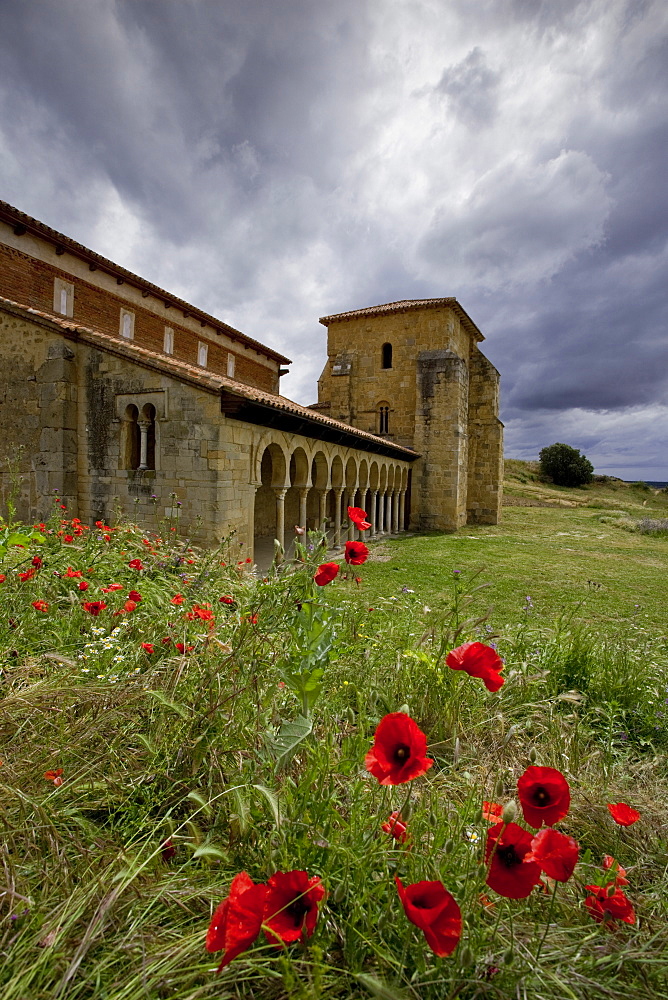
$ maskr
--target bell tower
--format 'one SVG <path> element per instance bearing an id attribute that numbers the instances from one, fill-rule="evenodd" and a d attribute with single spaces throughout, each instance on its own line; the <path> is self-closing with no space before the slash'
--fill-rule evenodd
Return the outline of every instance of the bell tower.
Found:
<path id="1" fill-rule="evenodd" d="M 420 455 L 412 470 L 410 527 L 416 530 L 454 531 L 466 523 L 495 523 L 499 520 L 502 473 L 502 426 L 498 417 L 498 372 L 477 348 L 484 336 L 454 297 L 422 300 L 405 300 L 323 317 L 319 321 L 328 328 L 328 359 L 320 377 L 318 409 L 332 417 L 416 451 Z"/>

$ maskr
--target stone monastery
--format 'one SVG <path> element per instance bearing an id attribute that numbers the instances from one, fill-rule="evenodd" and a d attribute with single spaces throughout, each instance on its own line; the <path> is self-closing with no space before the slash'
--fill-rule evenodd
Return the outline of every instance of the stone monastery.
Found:
<path id="1" fill-rule="evenodd" d="M 281 396 L 278 384 L 290 361 L 281 354 L 0 201 L 0 451 L 2 496 L 9 487 L 5 457 L 19 462 L 23 483 L 18 515 L 31 522 L 47 518 L 55 493 L 86 523 L 109 519 L 117 509 L 154 531 L 166 517 L 179 517 L 182 530 L 198 543 L 213 543 L 232 533 L 243 555 L 252 556 L 263 540 L 290 541 L 294 525 L 312 528 L 327 523 L 333 546 L 354 535 L 346 516 L 347 504 L 365 508 L 372 523 L 371 536 L 412 529 L 454 531 L 466 523 L 497 523 L 502 473 L 502 426 L 498 418 L 498 373 L 477 347 L 484 337 L 455 298 L 402 301 L 321 317 L 328 331 L 327 360 L 319 381 L 319 401 L 308 408 Z"/>

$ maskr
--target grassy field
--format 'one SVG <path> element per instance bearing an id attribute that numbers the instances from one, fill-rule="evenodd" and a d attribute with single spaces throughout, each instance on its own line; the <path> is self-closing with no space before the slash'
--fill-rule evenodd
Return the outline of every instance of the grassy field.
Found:
<path id="1" fill-rule="evenodd" d="M 631 1000 L 668 1000 L 668 648 L 665 619 L 667 537 L 633 531 L 640 520 L 666 518 L 667 495 L 608 482 L 569 492 L 540 483 L 530 465 L 510 462 L 503 523 L 446 536 L 414 536 L 373 544 L 369 561 L 319 588 L 312 577 L 324 554 L 303 552 L 304 562 L 258 579 L 227 550 L 197 552 L 167 524 L 159 538 L 128 524 L 81 526 L 58 503 L 39 536 L 0 523 L 0 946 L 2 1000 L 144 1000 L 150 998 L 465 1000 L 585 1000 L 623 996 Z M 554 768 L 570 786 L 570 805 L 549 823 L 580 846 L 576 871 L 563 883 L 544 874 L 526 898 L 506 897 L 492 877 L 496 850 L 485 860 L 490 828 L 482 803 L 497 802 L 516 837 L 533 837 L 517 782 L 532 767 Z M 203 946 L 212 915 L 242 871 L 273 895 L 287 878 L 303 887 L 278 909 L 265 907 L 239 956 L 217 974 L 222 953 Z M 396 713 L 413 718 L 428 743 L 423 771 L 406 783 L 382 785 L 364 764 L 381 720 Z M 438 957 L 423 924 L 444 935 L 445 914 L 420 897 L 417 908 L 402 906 L 394 877 L 408 887 L 433 882 L 462 914 L 449 954 Z M 445 662 L 450 649 L 473 639 L 497 648 L 505 662 L 498 691 Z M 605 902 L 615 890 L 627 898 L 617 917 L 592 920 L 592 885 Z M 626 802 L 641 815 L 630 827 L 614 823 L 606 804 Z M 294 944 L 270 932 L 282 913 L 296 927 Z M 382 830 L 395 810 L 406 826 L 406 841 Z M 624 866 L 627 884 L 614 889 L 615 869 L 603 868 L 606 854 Z M 519 857 L 503 848 L 514 878 Z"/>

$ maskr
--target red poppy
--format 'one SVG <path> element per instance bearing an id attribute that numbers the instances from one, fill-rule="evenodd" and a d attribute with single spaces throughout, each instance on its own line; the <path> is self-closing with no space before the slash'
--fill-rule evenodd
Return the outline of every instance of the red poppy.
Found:
<path id="1" fill-rule="evenodd" d="M 407 918 L 423 932 L 428 945 L 437 956 L 443 957 L 452 953 L 456 948 L 462 934 L 462 921 L 460 907 L 452 896 L 440 881 L 421 881 L 404 887 L 399 878 L 395 877 L 398 893 Z"/>
<path id="2" fill-rule="evenodd" d="M 632 905 L 621 889 L 612 882 L 603 887 L 591 885 L 585 887 L 590 894 L 584 901 L 584 905 L 594 920 L 601 922 L 608 918 L 617 919 L 630 924 L 635 924 L 635 913 Z"/>
<path id="3" fill-rule="evenodd" d="M 641 813 L 626 804 L 621 802 L 614 804 L 607 804 L 607 807 L 613 819 L 618 825 L 627 827 L 640 820 Z"/>
<path id="4" fill-rule="evenodd" d="M 5 582 L 6 578 L 6 575 L 4 574 L 0 574 L 0 583 L 1 583 Z"/>
<path id="5" fill-rule="evenodd" d="M 176 851 L 171 838 L 167 838 L 161 845 L 161 855 L 163 862 L 167 863 L 176 855 Z"/>
<path id="6" fill-rule="evenodd" d="M 368 548 L 363 542 L 357 541 L 347 541 L 345 544 L 345 550 L 344 557 L 346 562 L 351 565 L 361 565 L 367 560 L 369 552 Z"/>
<path id="7" fill-rule="evenodd" d="M 138 606 L 136 602 L 131 600 L 126 600 L 123 607 L 123 611 L 130 613 L 134 611 Z"/>
<path id="8" fill-rule="evenodd" d="M 128 594 L 128 599 L 136 603 L 140 603 L 143 599 L 141 594 L 135 590 L 131 590 Z"/>
<path id="9" fill-rule="evenodd" d="M 605 870 L 611 870 L 611 874 L 614 875 L 616 886 L 628 886 L 629 882 L 626 877 L 627 871 L 611 856 L 606 854 L 603 858 L 603 866 Z"/>
<path id="10" fill-rule="evenodd" d="M 258 616 L 255 612 L 250 614 L 242 615 L 240 619 L 242 623 L 254 624 L 253 625 L 258 623 Z"/>
<path id="11" fill-rule="evenodd" d="M 72 543 L 74 539 L 74 536 L 69 534 L 65 534 L 67 535 L 64 535 L 63 540 L 65 543 Z"/>
<path id="12" fill-rule="evenodd" d="M 90 614 L 95 617 L 99 615 L 101 611 L 105 609 L 107 606 L 104 602 L 98 601 L 93 601 L 91 602 L 83 602 L 82 608 Z"/>
<path id="13" fill-rule="evenodd" d="M 55 786 L 59 787 L 63 784 L 63 780 L 62 776 L 63 772 L 63 768 L 59 768 L 54 770 L 47 770 L 44 774 L 44 778 L 49 781 L 52 781 Z"/>
<path id="14" fill-rule="evenodd" d="M 219 602 L 228 605 L 235 605 L 236 601 L 233 597 L 226 595 L 219 598 Z"/>
<path id="15" fill-rule="evenodd" d="M 85 591 L 89 589 L 89 583 L 85 581 L 81 581 L 78 586 L 79 591 Z"/>
<path id="16" fill-rule="evenodd" d="M 170 603 L 174 604 L 175 605 L 180 605 L 182 604 L 184 600 L 183 596 L 179 593 L 174 596 L 174 597 L 170 599 Z"/>
<path id="17" fill-rule="evenodd" d="M 387 821 L 381 825 L 382 831 L 388 834 L 401 843 L 405 843 L 408 838 L 407 827 L 402 821 L 399 811 L 395 811 L 390 814 Z"/>
<path id="18" fill-rule="evenodd" d="M 551 767 L 529 766 L 517 782 L 518 793 L 525 820 L 531 827 L 538 828 L 543 825 L 551 826 L 566 816 L 570 807 L 570 791 L 568 783 L 561 772 Z"/>
<path id="19" fill-rule="evenodd" d="M 337 575 L 340 569 L 339 564 L 332 562 L 324 563 L 319 566 L 314 577 L 315 583 L 319 586 L 323 586 L 332 582 Z"/>
<path id="20" fill-rule="evenodd" d="M 137 558 L 132 560 L 128 563 L 129 568 L 131 568 L 140 571 L 144 569 L 144 566 L 141 559 Z"/>
<path id="21" fill-rule="evenodd" d="M 154 654 L 154 645 L 150 643 L 143 642 L 140 647 L 149 655 Z"/>
<path id="22" fill-rule="evenodd" d="M 181 654 L 186 654 L 194 649 L 194 645 L 190 645 L 186 646 L 184 643 L 178 642 L 174 644 L 176 648 Z"/>
<path id="23" fill-rule="evenodd" d="M 482 679 L 487 689 L 492 692 L 497 692 L 504 683 L 504 679 L 499 674 L 504 668 L 504 663 L 496 651 L 491 647 L 479 642 L 467 642 L 448 653 L 446 660 L 447 665 L 455 670 L 463 670 L 471 676 Z"/>
<path id="24" fill-rule="evenodd" d="M 32 606 L 38 611 L 46 613 L 48 611 L 49 605 L 45 600 L 39 600 L 32 602 Z"/>
<path id="25" fill-rule="evenodd" d="M 374 744 L 365 756 L 365 766 L 381 785 L 395 785 L 405 783 L 423 774 L 433 765 L 434 761 L 426 756 L 427 743 L 425 735 L 411 717 L 404 713 L 398 712 L 388 714 L 381 720 L 374 734 Z"/>
<path id="26" fill-rule="evenodd" d="M 216 971 L 220 971 L 254 942 L 261 930 L 267 887 L 263 884 L 255 884 L 244 870 L 234 877 L 231 884 L 229 894 L 216 909 L 211 919 L 206 938 L 206 947 L 209 952 L 224 951 L 223 958 Z"/>
<path id="27" fill-rule="evenodd" d="M 348 517 L 355 525 L 360 530 L 366 530 L 371 527 L 371 523 L 366 520 L 367 516 L 366 511 L 360 508 L 349 506 L 347 509 Z"/>
<path id="28" fill-rule="evenodd" d="M 43 563 L 43 562 L 42 558 L 38 556 L 34 556 L 32 560 L 32 566 L 38 569 L 42 567 Z"/>
<path id="29" fill-rule="evenodd" d="M 68 567 L 64 577 L 69 578 L 78 578 L 82 576 L 82 571 L 76 570 L 69 566 Z"/>
<path id="30" fill-rule="evenodd" d="M 32 568 L 18 574 L 19 579 L 23 582 L 25 582 L 33 578 L 36 574 L 36 569 Z"/>
<path id="31" fill-rule="evenodd" d="M 124 589 L 123 585 L 118 583 L 113 583 L 106 587 L 101 588 L 102 592 L 107 593 L 113 592 L 120 591 Z"/>
<path id="32" fill-rule="evenodd" d="M 579 856 L 579 848 L 577 842 L 571 837 L 554 830 L 549 827 L 540 831 L 532 840 L 530 853 L 525 856 L 525 863 L 532 861 L 536 862 L 547 876 L 557 881 L 566 882 L 572 875 Z"/>
<path id="33" fill-rule="evenodd" d="M 501 820 L 503 812 L 503 807 L 501 804 L 485 801 L 483 801 L 482 817 L 486 820 L 494 824 L 499 822 Z"/>
<path id="34" fill-rule="evenodd" d="M 500 895 L 515 899 L 526 898 L 540 881 L 541 875 L 540 865 L 533 861 L 525 861 L 525 857 L 531 852 L 532 834 L 512 822 L 505 825 L 501 822 L 489 829 L 486 843 L 485 860 L 489 867 L 486 884 Z"/>
<path id="35" fill-rule="evenodd" d="M 201 607 L 194 604 L 192 611 L 186 614 L 186 618 L 190 620 L 200 619 L 208 621 L 213 619 L 213 611 L 208 607 Z"/>
<path id="36" fill-rule="evenodd" d="M 316 876 L 309 879 L 307 871 L 295 870 L 287 873 L 277 872 L 268 879 L 263 921 L 267 929 L 265 933 L 268 940 L 274 943 L 282 942 L 289 943 L 312 935 L 317 921 L 319 904 L 326 894 L 320 878 Z"/>

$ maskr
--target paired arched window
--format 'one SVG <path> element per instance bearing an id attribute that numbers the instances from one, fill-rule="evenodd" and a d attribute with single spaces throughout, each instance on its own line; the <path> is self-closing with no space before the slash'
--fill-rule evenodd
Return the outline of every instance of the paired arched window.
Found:
<path id="1" fill-rule="evenodd" d="M 385 435 L 389 433 L 389 418 L 390 408 L 389 403 L 383 401 L 378 406 L 378 435 Z"/>
<path id="2" fill-rule="evenodd" d="M 386 343 L 382 345 L 381 352 L 381 367 L 384 369 L 392 369 L 392 343 Z"/>
<path id="3" fill-rule="evenodd" d="M 155 470 L 156 440 L 156 407 L 147 402 L 142 408 L 141 413 L 136 405 L 132 404 L 128 405 L 125 410 L 124 459 L 125 468 L 129 470 Z"/>

